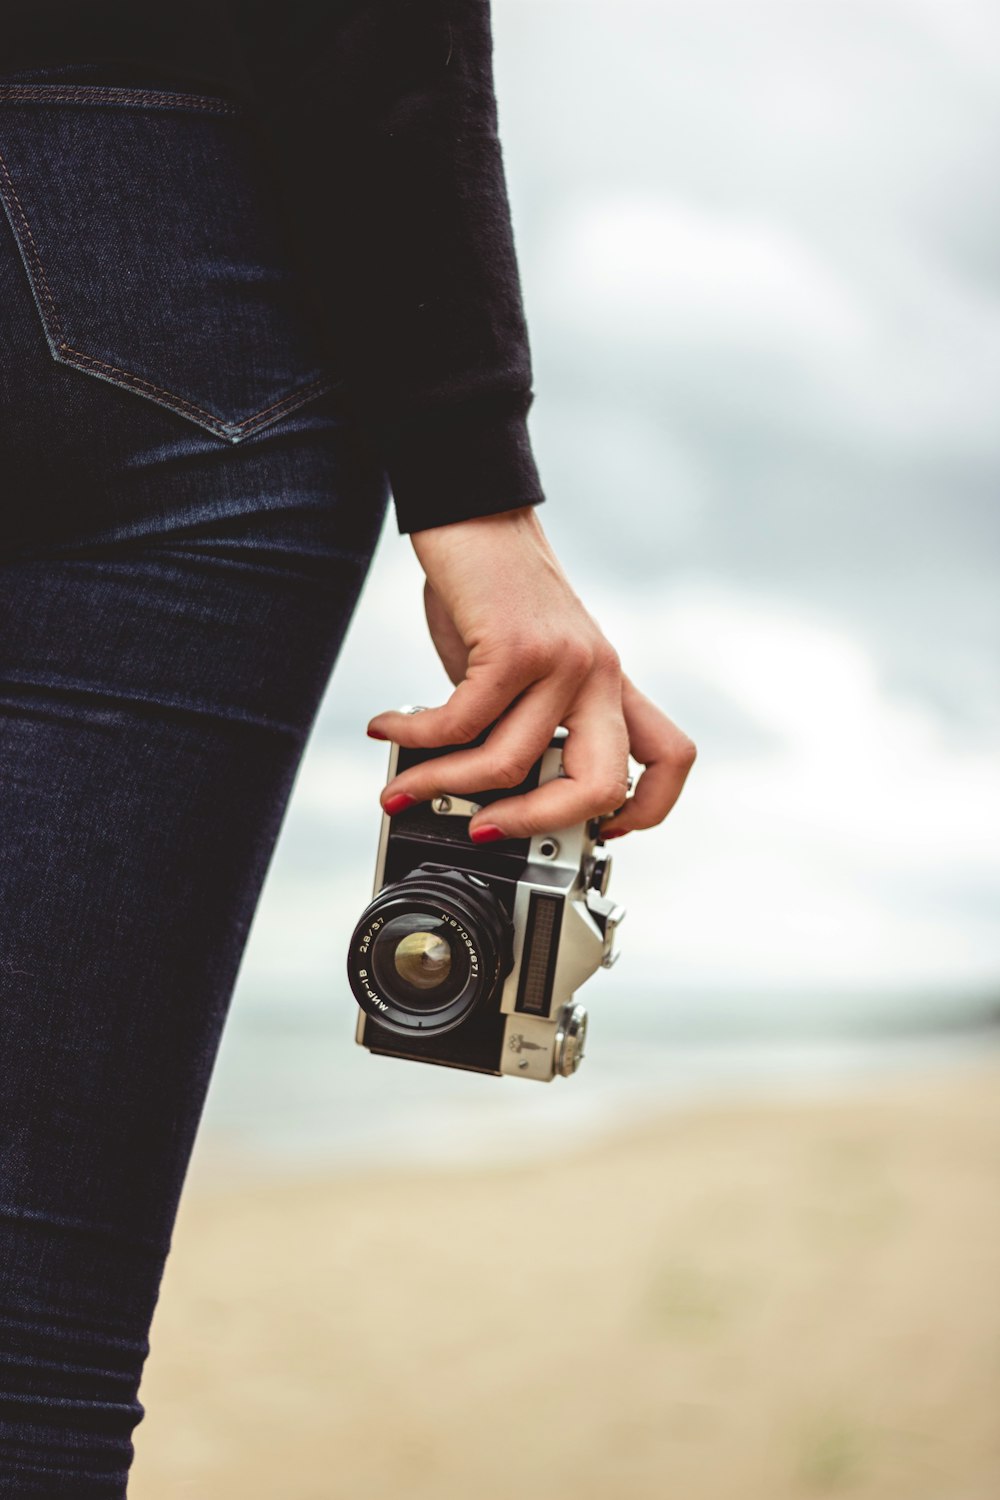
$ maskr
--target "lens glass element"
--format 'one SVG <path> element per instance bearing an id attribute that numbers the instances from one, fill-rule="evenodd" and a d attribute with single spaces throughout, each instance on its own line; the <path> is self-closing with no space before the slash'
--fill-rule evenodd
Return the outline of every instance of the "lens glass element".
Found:
<path id="1" fill-rule="evenodd" d="M 371 953 L 373 970 L 381 994 L 388 1001 L 421 1016 L 450 1004 L 462 990 L 470 976 L 469 952 L 452 940 L 446 918 L 427 911 L 402 910 L 384 921 L 373 942 Z"/>
<path id="2" fill-rule="evenodd" d="M 394 958 L 395 969 L 401 978 L 409 984 L 420 990 L 428 990 L 436 987 L 446 980 L 451 972 L 452 958 L 450 945 L 444 938 L 432 932 L 418 931 L 409 934 L 400 940 L 395 949 Z"/>

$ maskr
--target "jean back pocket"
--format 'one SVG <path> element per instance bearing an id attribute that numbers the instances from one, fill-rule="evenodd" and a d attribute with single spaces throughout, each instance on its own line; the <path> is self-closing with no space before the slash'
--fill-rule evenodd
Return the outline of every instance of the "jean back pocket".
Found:
<path id="1" fill-rule="evenodd" d="M 23 261 L 51 354 L 56 360 L 154 401 L 222 438 L 237 442 L 343 382 L 330 375 L 286 248 L 255 131 L 243 105 L 210 96 L 101 85 L 0 84 L 0 195 Z"/>

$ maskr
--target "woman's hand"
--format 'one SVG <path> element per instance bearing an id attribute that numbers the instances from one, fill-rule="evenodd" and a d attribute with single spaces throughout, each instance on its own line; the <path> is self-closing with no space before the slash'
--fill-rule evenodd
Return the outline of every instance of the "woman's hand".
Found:
<path id="1" fill-rule="evenodd" d="M 543 532 L 533 506 L 411 533 L 411 540 L 425 574 L 425 606 L 430 633 L 455 690 L 444 705 L 415 714 L 383 712 L 371 720 L 368 733 L 413 748 L 467 743 L 498 719 L 484 743 L 413 766 L 392 780 L 382 792 L 382 805 L 390 814 L 444 792 L 459 794 L 518 786 L 547 747 L 559 724 L 569 731 L 563 750 L 564 775 L 526 794 L 493 801 L 470 821 L 470 837 L 478 842 L 550 831 L 622 809 L 605 827 L 604 838 L 659 824 L 677 801 L 696 754 L 692 741 L 624 676 L 616 653 L 571 587 Z M 645 768 L 627 801 L 628 752 Z"/>

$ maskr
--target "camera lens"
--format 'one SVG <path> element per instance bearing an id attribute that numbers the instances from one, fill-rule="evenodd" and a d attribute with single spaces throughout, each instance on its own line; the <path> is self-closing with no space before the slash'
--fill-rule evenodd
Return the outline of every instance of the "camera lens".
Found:
<path id="1" fill-rule="evenodd" d="M 352 990 L 362 1010 L 392 1031 L 428 1034 L 449 1030 L 494 994 L 512 966 L 512 922 L 489 883 L 462 871 L 419 867 L 404 879 L 385 887 L 369 905 L 353 933 L 347 968 Z"/>
<path id="2" fill-rule="evenodd" d="M 429 990 L 438 986 L 450 975 L 452 964 L 450 945 L 440 935 L 425 931 L 408 934 L 400 940 L 395 949 L 394 960 L 396 971 L 405 982 L 421 990 Z"/>

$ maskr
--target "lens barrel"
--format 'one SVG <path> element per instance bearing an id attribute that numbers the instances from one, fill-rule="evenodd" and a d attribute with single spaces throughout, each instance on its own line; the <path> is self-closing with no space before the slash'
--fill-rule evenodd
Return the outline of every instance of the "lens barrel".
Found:
<path id="1" fill-rule="evenodd" d="M 347 970 L 353 994 L 363 1010 L 388 1029 L 412 1035 L 434 1035 L 454 1028 L 478 1005 L 488 1000 L 512 968 L 513 923 L 493 889 L 486 881 L 460 870 L 436 871 L 420 866 L 404 879 L 382 889 L 365 910 L 351 937 Z"/>

